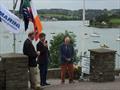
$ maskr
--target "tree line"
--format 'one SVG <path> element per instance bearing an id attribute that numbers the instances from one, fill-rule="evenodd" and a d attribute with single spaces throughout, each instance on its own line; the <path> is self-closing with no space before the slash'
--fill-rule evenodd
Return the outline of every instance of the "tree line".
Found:
<path id="1" fill-rule="evenodd" d="M 53 20 L 51 19 L 56 18 L 58 20 L 82 20 L 83 16 L 82 18 L 82 14 L 83 10 L 81 9 L 77 10 L 73 10 L 61 9 L 42 9 L 38 10 L 38 13 L 42 21 L 43 20 Z M 108 14 L 112 14 L 119 17 L 120 15 L 120 10 L 118 9 L 107 10 L 107 9 L 102 10 L 100 9 L 88 9 L 87 8 L 86 13 L 85 17 L 86 15 L 86 20 L 90 20 L 96 18 L 94 17 L 98 17 L 102 15 L 107 13 Z M 17 16 L 19 16 L 19 11 L 16 11 Z"/>

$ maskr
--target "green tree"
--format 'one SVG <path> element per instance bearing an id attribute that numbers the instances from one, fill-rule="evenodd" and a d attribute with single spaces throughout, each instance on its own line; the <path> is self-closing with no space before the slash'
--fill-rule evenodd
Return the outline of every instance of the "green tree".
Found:
<path id="1" fill-rule="evenodd" d="M 76 45 L 76 43 L 75 45 L 76 39 L 75 41 L 76 35 L 72 32 L 65 31 L 65 33 L 60 33 L 54 36 L 53 37 L 53 38 L 50 42 L 50 52 L 51 58 L 51 62 L 49 66 L 51 68 L 58 68 L 60 65 L 60 56 L 59 58 L 60 52 L 59 54 L 60 49 L 59 51 L 61 43 L 63 43 L 64 37 L 65 36 L 67 35 L 68 36 L 71 38 L 71 45 L 72 43 L 75 49 Z M 77 55 L 77 50 L 75 50 L 74 60 L 76 61 Z"/>

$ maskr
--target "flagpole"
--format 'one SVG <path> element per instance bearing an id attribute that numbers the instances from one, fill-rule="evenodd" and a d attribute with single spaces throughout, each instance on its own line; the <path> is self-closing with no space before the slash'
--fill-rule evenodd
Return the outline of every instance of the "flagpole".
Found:
<path id="1" fill-rule="evenodd" d="M 13 32 L 13 52 L 16 53 L 16 36 Z M 13 0 L 13 12 L 15 15 L 15 9 L 14 4 L 15 6 L 15 0 Z"/>
<path id="2" fill-rule="evenodd" d="M 85 0 L 83 0 L 83 25 L 85 25 Z"/>

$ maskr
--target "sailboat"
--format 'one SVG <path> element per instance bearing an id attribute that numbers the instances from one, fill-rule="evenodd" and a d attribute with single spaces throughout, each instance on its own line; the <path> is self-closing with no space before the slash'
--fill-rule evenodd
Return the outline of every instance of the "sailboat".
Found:
<path id="1" fill-rule="evenodd" d="M 95 32 L 94 32 L 89 36 L 94 37 L 100 37 L 100 34 Z"/>
<path id="2" fill-rule="evenodd" d="M 120 31 L 119 29 L 119 34 L 117 39 L 116 40 L 116 41 L 120 41 Z"/>
<path id="3" fill-rule="evenodd" d="M 120 41 L 120 34 L 117 39 L 116 40 L 116 41 Z"/>

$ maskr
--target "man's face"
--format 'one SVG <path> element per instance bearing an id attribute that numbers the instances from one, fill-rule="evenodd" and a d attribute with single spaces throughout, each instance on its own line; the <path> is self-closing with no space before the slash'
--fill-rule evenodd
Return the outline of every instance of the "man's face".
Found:
<path id="1" fill-rule="evenodd" d="M 65 39 L 65 44 L 69 44 L 70 43 L 70 39 L 71 38 L 67 37 Z"/>
<path id="2" fill-rule="evenodd" d="M 31 35 L 31 40 L 34 40 L 35 35 L 33 35 L 35 34 Z"/>
<path id="3" fill-rule="evenodd" d="M 46 38 L 45 37 L 41 37 L 41 41 L 43 41 L 44 42 Z"/>

